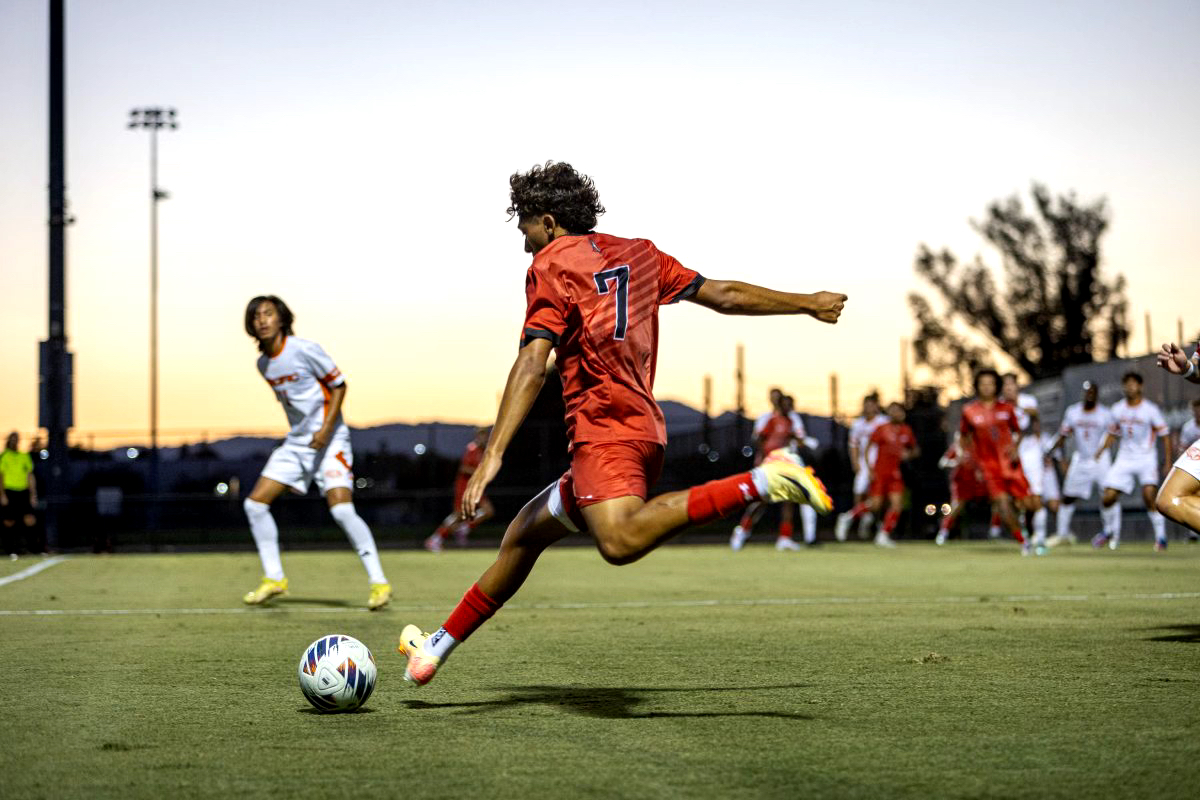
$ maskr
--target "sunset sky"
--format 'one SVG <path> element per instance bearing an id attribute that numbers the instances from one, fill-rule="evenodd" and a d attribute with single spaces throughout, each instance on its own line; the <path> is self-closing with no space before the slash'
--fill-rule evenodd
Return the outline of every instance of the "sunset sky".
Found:
<path id="1" fill-rule="evenodd" d="M 347 419 L 356 426 L 391 421 L 489 421 L 515 351 L 524 310 L 522 238 L 505 214 L 508 175 L 549 158 L 567 160 L 594 177 L 608 211 L 598 227 L 607 233 L 646 237 L 702 274 L 799 291 L 838 290 L 851 295 L 842 323 L 828 328 L 805 318 L 729 318 L 686 303 L 663 310 L 657 395 L 699 406 L 704 374 L 713 375 L 716 411 L 733 406 L 735 345 L 745 343 L 749 410 L 764 410 L 768 386 L 783 384 L 805 411 L 829 413 L 829 373 L 839 373 L 843 411 L 875 385 L 891 396 L 900 384 L 900 340 L 914 329 L 904 296 L 916 286 L 911 260 L 919 242 L 993 259 L 967 224 L 991 201 L 1043 181 L 1053 190 L 1108 198 L 1114 220 L 1105 241 L 1105 269 L 1128 278 L 1136 353 L 1145 347 L 1144 313 L 1151 312 L 1158 341 L 1200 327 L 1194 292 L 1200 200 L 1200 3 L 971 3 L 625 2 L 555 4 L 106 0 L 67 3 L 68 181 L 68 337 L 76 359 L 76 437 L 143 431 L 148 426 L 149 134 L 124 127 L 131 107 L 161 104 L 179 109 L 181 128 L 160 136 L 160 184 L 171 193 L 160 215 L 160 428 L 188 434 L 283 430 L 283 414 L 254 367 L 255 346 L 241 329 L 245 302 L 258 293 L 278 293 L 297 313 L 297 334 L 320 341 L 348 375 Z M 47 5 L 43 0 L 6 0 L 0 8 L 0 375 L 0 427 L 31 431 L 36 427 L 37 341 L 46 337 Z"/>

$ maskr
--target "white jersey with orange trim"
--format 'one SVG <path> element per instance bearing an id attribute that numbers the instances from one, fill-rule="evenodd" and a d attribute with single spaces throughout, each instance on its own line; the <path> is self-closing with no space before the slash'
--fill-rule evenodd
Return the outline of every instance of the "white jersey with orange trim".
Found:
<path id="1" fill-rule="evenodd" d="M 879 413 L 869 419 L 861 416 L 852 421 L 849 433 L 850 442 L 858 452 L 858 462 L 854 465 L 856 472 L 869 471 L 870 467 L 874 463 L 875 455 L 874 448 L 870 443 L 871 436 L 877 428 L 886 423 L 889 419 L 885 414 Z"/>
<path id="2" fill-rule="evenodd" d="M 330 356 L 316 342 L 294 336 L 287 336 L 278 354 L 271 356 L 264 354 L 258 358 L 257 368 L 272 388 L 284 409 L 291 427 L 287 437 L 287 442 L 308 445 L 312 437 L 324 424 L 329 403 L 330 389 L 341 385 L 346 381 Z M 335 423 L 334 436 L 345 434 L 348 438 L 348 430 L 339 413 Z"/>
<path id="3" fill-rule="evenodd" d="M 1098 404 L 1091 410 L 1086 410 L 1082 402 L 1077 402 L 1066 409 L 1060 431 L 1063 435 L 1073 436 L 1075 453 L 1086 459 L 1094 458 L 1104 438 L 1106 433 L 1113 424 L 1113 416 L 1107 408 Z"/>
<path id="4" fill-rule="evenodd" d="M 1157 439 L 1167 435 L 1169 430 L 1161 410 L 1154 402 L 1144 398 L 1135 405 L 1131 405 L 1124 398 L 1112 406 L 1111 412 L 1114 419 L 1109 432 L 1119 437 L 1118 459 L 1132 459 L 1143 458 L 1147 456 L 1154 457 Z"/>

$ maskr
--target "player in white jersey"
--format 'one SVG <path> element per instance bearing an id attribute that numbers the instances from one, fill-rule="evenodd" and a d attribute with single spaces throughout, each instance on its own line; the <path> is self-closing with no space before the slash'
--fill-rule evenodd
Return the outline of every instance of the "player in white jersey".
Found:
<path id="1" fill-rule="evenodd" d="M 1176 457 L 1183 454 L 1191 444 L 1200 439 L 1200 397 L 1196 397 L 1191 403 L 1193 417 L 1182 424 L 1176 437 L 1172 453 Z"/>
<path id="2" fill-rule="evenodd" d="M 1159 512 L 1190 529 L 1193 533 L 1200 533 L 1200 438 L 1191 444 L 1175 462 L 1156 498 L 1156 507 Z M 1194 384 L 1200 384 L 1200 343 L 1189 360 L 1181 347 L 1173 343 L 1163 345 L 1157 356 L 1157 365 L 1169 373 L 1183 378 Z"/>
<path id="3" fill-rule="evenodd" d="M 1104 477 L 1101 516 L 1104 529 L 1092 539 L 1093 547 L 1102 547 L 1106 542 L 1112 550 L 1119 546 L 1121 530 L 1121 513 L 1120 494 L 1131 494 L 1136 483 L 1141 486 L 1144 503 L 1151 521 L 1155 539 L 1155 551 L 1166 550 L 1165 518 L 1154 508 L 1160 476 L 1159 468 L 1158 441 L 1169 433 L 1163 414 L 1157 405 L 1143 396 L 1143 378 L 1138 372 L 1127 372 L 1122 379 L 1122 387 L 1125 397 L 1111 408 L 1114 421 L 1101 447 L 1105 450 L 1111 443 L 1119 441 L 1117 457 Z M 1169 452 L 1164 442 L 1162 464 L 1169 465 Z"/>
<path id="4" fill-rule="evenodd" d="M 1047 448 L 1046 452 L 1055 451 L 1069 436 L 1075 447 L 1061 488 L 1062 500 L 1056 516 L 1056 535 L 1051 544 L 1075 541 L 1069 527 L 1077 500 L 1090 498 L 1095 488 L 1099 487 L 1111 464 L 1110 458 L 1101 445 L 1112 424 L 1112 417 L 1108 409 L 1098 403 L 1098 389 L 1090 380 L 1082 383 L 1083 400 L 1067 408 L 1058 434 Z"/>
<path id="5" fill-rule="evenodd" d="M 806 439 L 805 427 L 801 416 L 794 409 L 794 398 L 784 395 L 780 388 L 772 388 L 768 395 L 773 410 L 759 416 L 754 425 L 753 432 L 756 449 L 756 465 L 770 452 L 779 448 L 786 448 L 799 455 L 798 444 Z M 730 538 L 730 546 L 735 552 L 740 551 L 752 534 L 754 526 L 766 510 L 767 504 L 756 502 L 746 507 Z M 800 550 L 793 537 L 793 503 L 782 503 L 780 507 L 780 526 L 775 546 L 778 551 L 792 551 Z M 802 506 L 801 513 L 805 543 L 810 546 L 816 543 L 816 517 L 807 515 Z"/>
<path id="6" fill-rule="evenodd" d="M 1061 453 L 1053 434 L 1041 432 L 1040 420 L 1035 420 L 1032 427 L 1043 453 L 1042 492 L 1043 502 L 1048 512 L 1057 514 L 1062 496 L 1059 477 L 1058 464 Z"/>
<path id="7" fill-rule="evenodd" d="M 273 451 L 252 491 L 243 504 L 265 572 L 260 586 L 245 595 L 244 603 L 258 605 L 287 590 L 288 583 L 281 563 L 277 528 L 269 506 L 287 490 L 304 494 L 313 481 L 326 499 L 333 518 L 351 541 L 367 570 L 370 587 L 368 607 L 376 611 L 391 600 L 391 588 L 384 574 L 371 530 L 356 512 L 352 501 L 353 461 L 349 432 L 340 413 L 347 383 L 329 355 L 315 342 L 294 336 L 292 329 L 294 315 L 282 300 L 273 295 L 254 297 L 246 307 L 245 331 L 257 340 L 261 354 L 256 366 L 284 408 L 291 428 L 283 444 Z"/>
<path id="8" fill-rule="evenodd" d="M 852 422 L 849 433 L 850 458 L 855 470 L 853 488 L 855 505 L 853 510 L 839 514 L 835 524 L 835 538 L 839 541 L 845 541 L 850 527 L 855 518 L 855 510 L 864 509 L 871 480 L 871 471 L 875 456 L 874 448 L 870 443 L 871 436 L 877 428 L 888 422 L 888 417 L 881 412 L 879 398 L 875 392 L 863 398 L 863 414 Z M 860 536 L 864 538 L 868 535 L 874 519 L 873 513 L 868 508 L 858 515 Z"/>

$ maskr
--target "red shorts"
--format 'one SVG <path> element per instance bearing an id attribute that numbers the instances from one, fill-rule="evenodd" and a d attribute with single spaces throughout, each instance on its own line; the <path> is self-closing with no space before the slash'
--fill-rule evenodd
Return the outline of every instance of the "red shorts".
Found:
<path id="1" fill-rule="evenodd" d="M 906 489 L 901 470 L 897 467 L 891 470 L 883 471 L 876 468 L 874 477 L 868 491 L 868 495 L 874 497 L 883 497 L 895 493 L 903 493 Z"/>
<path id="2" fill-rule="evenodd" d="M 979 499 L 987 499 L 989 495 L 987 486 L 979 471 L 973 467 L 969 468 L 958 467 L 954 471 L 951 478 L 951 502 L 956 505 Z"/>
<path id="3" fill-rule="evenodd" d="M 587 530 L 579 510 L 583 507 L 619 497 L 636 496 L 644 500 L 661 473 L 665 449 L 660 443 L 648 441 L 620 441 L 578 444 L 573 450 L 571 468 L 557 481 L 557 492 L 552 493 L 550 504 L 551 513 L 562 522 L 566 517 L 578 530 Z"/>
<path id="4" fill-rule="evenodd" d="M 980 468 L 983 474 L 988 496 L 993 499 L 1004 493 L 1015 499 L 1021 499 L 1029 496 L 1030 491 L 1028 483 L 1019 465 L 1005 464 L 990 462 L 980 462 Z"/>

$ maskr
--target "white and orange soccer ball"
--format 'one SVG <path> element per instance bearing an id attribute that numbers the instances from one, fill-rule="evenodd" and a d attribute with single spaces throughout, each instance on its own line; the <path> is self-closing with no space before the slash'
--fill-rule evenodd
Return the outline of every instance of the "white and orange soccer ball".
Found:
<path id="1" fill-rule="evenodd" d="M 306 699 L 319 711 L 331 713 L 353 711 L 365 704 L 376 684 L 377 668 L 373 655 L 363 643 L 349 636 L 334 634 L 321 637 L 305 649 L 298 666 L 299 685 Z"/>

